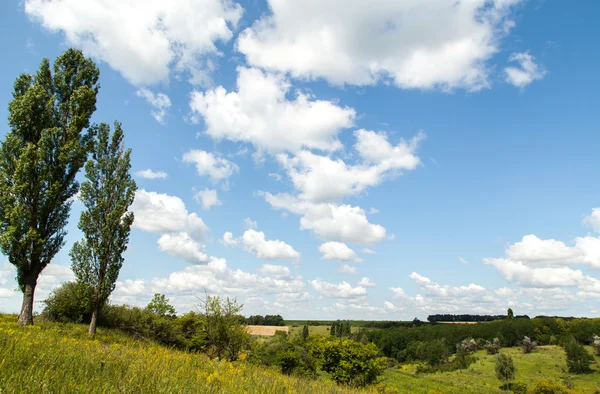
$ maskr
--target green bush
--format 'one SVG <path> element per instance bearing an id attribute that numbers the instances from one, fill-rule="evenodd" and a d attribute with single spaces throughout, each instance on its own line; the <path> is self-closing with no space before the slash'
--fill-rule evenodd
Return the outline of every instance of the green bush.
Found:
<path id="1" fill-rule="evenodd" d="M 516 370 L 513 362 L 512 357 L 504 353 L 500 353 L 496 356 L 495 367 L 495 371 L 497 378 L 501 381 L 505 383 L 506 387 L 508 387 L 508 382 L 515 378 Z"/>
<path id="2" fill-rule="evenodd" d="M 590 365 L 594 361 L 594 357 L 586 350 L 584 346 L 575 342 L 572 342 L 565 344 L 564 349 L 566 354 L 567 360 L 567 364 L 569 372 L 574 373 L 586 373 L 591 371 Z"/>
<path id="3" fill-rule="evenodd" d="M 542 379 L 533 383 L 529 390 L 529 394 L 568 394 L 573 393 L 569 389 L 560 383 L 550 379 Z"/>
<path id="4" fill-rule="evenodd" d="M 518 394 L 527 394 L 528 392 L 528 387 L 526 383 L 522 381 L 517 381 L 510 384 L 510 389 L 513 393 Z"/>
<path id="5" fill-rule="evenodd" d="M 48 298 L 43 301 L 44 305 L 42 316 L 50 320 L 65 323 L 69 322 L 76 323 L 89 323 L 92 314 L 91 301 L 91 287 L 75 282 L 67 282 L 62 284 L 51 292 Z"/>

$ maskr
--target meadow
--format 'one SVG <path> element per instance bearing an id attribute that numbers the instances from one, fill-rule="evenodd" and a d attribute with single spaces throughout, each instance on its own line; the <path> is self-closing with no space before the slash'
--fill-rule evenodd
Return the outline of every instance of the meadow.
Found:
<path id="1" fill-rule="evenodd" d="M 93 340 L 88 337 L 86 325 L 51 323 L 38 320 L 34 326 L 18 327 L 15 315 L 0 315 L 0 393 L 278 393 L 367 393 L 372 391 L 350 389 L 322 379 L 310 380 L 286 376 L 274 371 L 252 365 L 243 361 L 235 362 L 212 360 L 203 355 L 172 350 L 145 340 L 135 340 L 119 331 L 100 328 Z"/>

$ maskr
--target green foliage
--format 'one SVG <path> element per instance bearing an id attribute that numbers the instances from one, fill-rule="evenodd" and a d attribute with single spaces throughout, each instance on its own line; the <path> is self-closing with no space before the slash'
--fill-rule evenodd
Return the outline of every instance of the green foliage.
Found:
<path id="1" fill-rule="evenodd" d="M 498 380 L 503 381 L 507 386 L 509 381 L 514 379 L 516 371 L 513 361 L 512 357 L 504 353 L 500 353 L 496 356 L 495 363 L 495 372 Z"/>
<path id="2" fill-rule="evenodd" d="M 592 345 L 598 355 L 600 355 L 600 336 L 596 335 L 593 336 L 593 341 Z"/>
<path id="3" fill-rule="evenodd" d="M 16 268 L 18 286 L 24 294 L 23 307 L 19 320 L 20 325 L 33 324 L 33 297 L 38 277 L 43 270 L 52 260 L 64 244 L 65 230 L 74 196 L 79 191 L 79 184 L 75 179 L 92 148 L 96 127 L 90 127 L 90 118 L 95 110 L 98 90 L 99 70 L 91 59 L 86 59 L 80 50 L 69 49 L 55 60 L 52 72 L 49 60 L 44 59 L 35 75 L 22 74 L 14 82 L 13 99 L 9 104 L 9 115 L 8 122 L 10 129 L 0 147 L 0 249 Z"/>
<path id="4" fill-rule="evenodd" d="M 511 391 L 516 394 L 527 394 L 528 392 L 528 387 L 526 383 L 522 381 L 517 381 L 510 384 L 510 391 Z"/>
<path id="5" fill-rule="evenodd" d="M 309 329 L 307 325 L 304 325 L 302 331 L 302 339 L 305 340 L 308 338 L 309 334 Z"/>
<path id="6" fill-rule="evenodd" d="M 161 316 L 172 317 L 176 316 L 176 311 L 174 307 L 168 303 L 169 301 L 164 294 L 155 293 L 153 298 L 147 306 L 146 308 L 151 312 L 157 315 Z"/>
<path id="7" fill-rule="evenodd" d="M 492 341 L 487 341 L 484 345 L 484 350 L 485 348 L 487 354 L 489 355 L 493 355 L 497 354 L 500 350 L 500 342 L 499 338 L 495 337 Z"/>
<path id="8" fill-rule="evenodd" d="M 590 365 L 594 361 L 594 357 L 586 350 L 584 346 L 575 342 L 572 342 L 565 344 L 564 349 L 566 355 L 569 372 L 574 373 L 587 373 L 591 371 Z"/>
<path id="9" fill-rule="evenodd" d="M 523 340 L 521 342 L 521 346 L 523 353 L 527 354 L 532 352 L 537 348 L 537 344 L 536 342 L 531 340 L 528 336 L 525 336 Z"/>
<path id="10" fill-rule="evenodd" d="M 321 350 L 322 354 L 321 369 L 329 374 L 332 379 L 339 383 L 346 384 L 357 387 L 362 387 L 374 382 L 381 373 L 385 370 L 386 366 L 385 358 L 379 357 L 377 347 L 373 344 L 364 344 L 348 339 L 338 339 L 334 340 L 323 341 Z"/>
<path id="11" fill-rule="evenodd" d="M 285 326 L 284 318 L 280 315 L 267 315 L 263 316 L 259 315 L 255 315 L 249 317 L 244 320 L 247 325 L 252 325 L 275 326 Z"/>
<path id="12" fill-rule="evenodd" d="M 532 384 L 529 390 L 529 394 L 570 394 L 571 392 L 569 389 L 560 383 L 551 379 L 540 379 Z"/>
<path id="13" fill-rule="evenodd" d="M 425 352 L 425 359 L 429 365 L 434 366 L 447 362 L 449 354 L 448 349 L 443 340 L 435 340 L 430 342 L 426 345 Z"/>
<path id="14" fill-rule="evenodd" d="M 337 320 L 332 325 L 330 329 L 330 335 L 338 338 L 347 337 L 351 335 L 351 326 L 349 321 L 345 321 Z"/>
<path id="15" fill-rule="evenodd" d="M 76 323 L 89 323 L 92 311 L 90 299 L 91 300 L 92 289 L 88 286 L 75 282 L 66 282 L 52 290 L 49 296 L 43 301 L 44 305 L 44 309 L 42 313 L 43 317 L 50 320 L 65 323 L 69 322 Z"/>
<path id="16" fill-rule="evenodd" d="M 507 318 L 509 319 L 513 319 L 514 317 L 514 313 L 512 309 L 513 308 L 508 308 L 507 313 Z"/>
<path id="17" fill-rule="evenodd" d="M 123 143 L 124 135 L 120 124 L 116 121 L 112 137 L 109 125 L 102 123 L 98 128 L 98 138 L 95 144 L 91 159 L 85 164 L 85 173 L 87 180 L 81 184 L 80 199 L 86 208 L 81 214 L 78 227 L 84 233 L 84 238 L 74 244 L 71 250 L 72 268 L 79 282 L 92 288 L 92 315 L 89 334 L 95 334 L 97 316 L 99 307 L 106 302 L 115 287 L 118 276 L 124 260 L 122 254 L 126 251 L 131 227 L 134 220 L 134 213 L 127 210 L 134 200 L 136 185 L 129 172 L 131 165 L 130 160 L 131 150 L 124 150 Z"/>

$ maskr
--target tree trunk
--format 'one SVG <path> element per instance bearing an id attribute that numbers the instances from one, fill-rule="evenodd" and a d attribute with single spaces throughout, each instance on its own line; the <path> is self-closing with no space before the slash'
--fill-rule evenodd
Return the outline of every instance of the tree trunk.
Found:
<path id="1" fill-rule="evenodd" d="M 20 314 L 18 318 L 18 323 L 20 326 L 33 325 L 33 313 L 34 293 L 37 282 L 37 278 L 33 276 L 26 278 L 25 283 L 23 294 L 23 298 L 22 309 Z"/>
<path id="2" fill-rule="evenodd" d="M 92 313 L 91 320 L 88 333 L 90 335 L 95 335 L 96 333 L 97 323 L 98 307 L 95 306 Z"/>

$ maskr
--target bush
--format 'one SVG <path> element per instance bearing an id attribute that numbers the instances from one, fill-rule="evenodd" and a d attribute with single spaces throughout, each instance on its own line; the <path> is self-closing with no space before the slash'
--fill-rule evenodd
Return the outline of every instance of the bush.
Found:
<path id="1" fill-rule="evenodd" d="M 53 290 L 47 299 L 43 301 L 45 305 L 42 316 L 50 320 L 65 323 L 69 322 L 76 323 L 89 323 L 92 314 L 91 301 L 92 290 L 89 286 L 75 282 L 66 282 Z"/>
<path id="2" fill-rule="evenodd" d="M 527 394 L 528 392 L 528 387 L 526 383 L 522 381 L 517 381 L 510 384 L 510 391 L 511 391 L 516 394 Z"/>
<path id="3" fill-rule="evenodd" d="M 592 345 L 594 348 L 597 354 L 600 355 L 600 336 L 596 335 L 593 336 L 593 341 Z"/>
<path id="4" fill-rule="evenodd" d="M 501 347 L 499 338 L 495 337 L 491 342 L 487 340 L 483 347 L 488 355 L 493 355 L 497 354 L 500 350 Z"/>
<path id="5" fill-rule="evenodd" d="M 571 392 L 569 389 L 560 383 L 550 379 L 542 379 L 533 383 L 529 390 L 529 394 L 570 394 Z"/>
<path id="6" fill-rule="evenodd" d="M 443 340 L 436 340 L 430 342 L 426 344 L 425 355 L 426 360 L 429 365 L 434 366 L 439 365 L 447 361 L 448 357 L 448 350 L 445 345 Z"/>
<path id="7" fill-rule="evenodd" d="M 527 354 L 532 352 L 537 348 L 537 344 L 536 342 L 531 340 L 528 336 L 525 336 L 523 340 L 521 342 L 521 347 L 523 351 L 523 353 Z"/>
<path id="8" fill-rule="evenodd" d="M 504 353 L 500 353 L 496 356 L 495 367 L 495 371 L 496 375 L 499 380 L 504 382 L 508 389 L 508 382 L 515 378 L 516 370 L 512 358 L 508 355 Z"/>
<path id="9" fill-rule="evenodd" d="M 472 338 L 467 338 L 462 341 L 456 345 L 457 352 L 463 352 L 467 354 L 473 353 L 477 351 L 479 347 L 476 341 Z"/>
<path id="10" fill-rule="evenodd" d="M 566 354 L 567 360 L 567 364 L 569 372 L 574 373 L 586 373 L 591 371 L 590 365 L 594 361 L 594 357 L 586 350 L 584 346 L 575 342 L 572 342 L 565 345 L 564 348 Z"/>
<path id="11" fill-rule="evenodd" d="M 364 344 L 348 339 L 340 339 L 336 340 L 329 340 L 321 342 L 321 366 L 322 370 L 328 373 L 332 379 L 338 383 L 346 384 L 357 387 L 362 387 L 374 382 L 377 378 L 386 369 L 386 359 L 379 356 L 378 348 L 372 343 Z"/>

